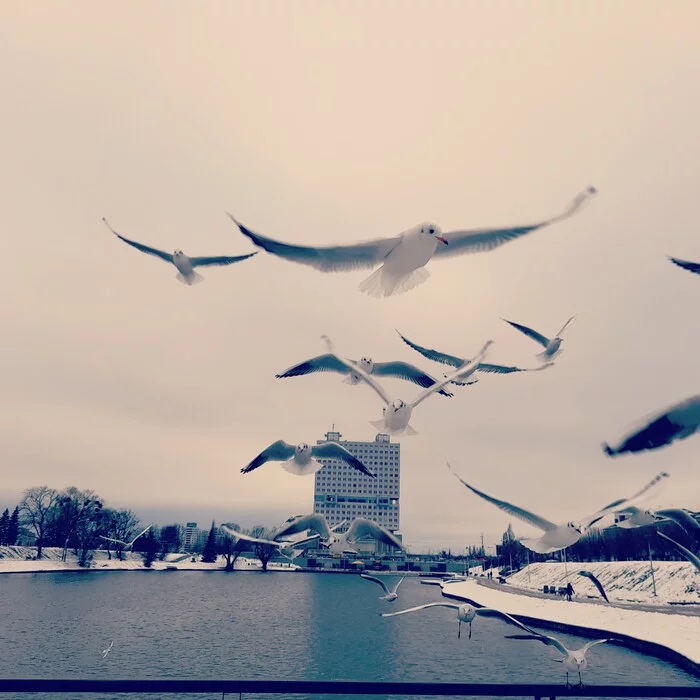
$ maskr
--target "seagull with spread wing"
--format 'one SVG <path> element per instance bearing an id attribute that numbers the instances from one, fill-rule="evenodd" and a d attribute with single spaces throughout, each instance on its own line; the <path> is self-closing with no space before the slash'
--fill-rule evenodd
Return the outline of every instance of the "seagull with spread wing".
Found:
<path id="1" fill-rule="evenodd" d="M 395 329 L 400 338 L 410 347 L 425 357 L 439 363 L 454 367 L 459 367 L 470 360 L 447 354 L 436 350 L 423 347 L 411 341 Z M 537 371 L 553 366 L 552 361 L 535 368 L 521 368 L 514 366 L 509 366 L 487 363 L 479 363 L 476 370 L 478 372 L 501 374 L 509 374 L 522 372 Z M 465 381 L 456 380 L 451 383 L 461 386 L 475 384 L 479 379 L 473 375 Z"/>
<path id="2" fill-rule="evenodd" d="M 615 522 L 615 527 L 628 529 L 653 525 L 666 521 L 673 521 L 688 533 L 700 541 L 700 525 L 689 511 L 679 508 L 666 508 L 654 510 L 644 510 L 633 504 L 615 512 L 615 516 L 624 516 Z"/>
<path id="3" fill-rule="evenodd" d="M 472 623 L 475 617 L 490 617 L 500 619 L 508 624 L 513 625 L 533 635 L 537 633 L 511 616 L 499 610 L 485 607 L 477 608 L 469 604 L 461 604 L 445 602 L 434 602 L 391 613 L 382 613 L 381 617 L 390 617 L 418 611 L 429 608 L 440 607 L 456 609 L 459 623 L 458 628 L 458 638 L 461 638 L 461 625 L 463 622 L 469 625 L 469 631 L 468 638 L 471 639 L 472 635 Z"/>
<path id="4" fill-rule="evenodd" d="M 543 352 L 535 356 L 543 362 L 548 362 L 558 355 L 562 354 L 561 345 L 563 341 L 562 334 L 569 324 L 573 321 L 576 316 L 574 315 L 568 319 L 564 325 L 552 339 L 548 338 L 533 329 L 506 319 L 502 319 L 513 327 L 529 337 L 545 348 Z"/>
<path id="5" fill-rule="evenodd" d="M 329 352 L 350 370 L 355 373 L 377 393 L 385 404 L 382 419 L 369 422 L 380 431 L 393 435 L 414 435 L 418 434 L 409 424 L 413 409 L 431 395 L 453 380 L 464 380 L 475 372 L 492 341 L 488 341 L 482 348 L 474 360 L 463 364 L 452 373 L 421 392 L 412 402 L 408 403 L 400 399 L 392 400 L 379 383 L 360 367 L 337 353 L 333 344 L 327 336 L 322 336 L 326 343 Z"/>
<path id="6" fill-rule="evenodd" d="M 581 672 L 588 667 L 588 662 L 586 656 L 587 652 L 593 647 L 597 645 L 612 641 L 612 639 L 600 639 L 589 642 L 581 648 L 577 650 L 570 650 L 557 639 L 554 637 L 535 633 L 531 635 L 507 635 L 506 639 L 527 640 L 532 640 L 539 641 L 560 651 L 564 656 L 560 659 L 555 659 L 555 661 L 563 663 L 566 673 L 566 685 L 569 686 L 569 672 L 579 673 L 579 684 L 582 685 Z"/>
<path id="7" fill-rule="evenodd" d="M 103 540 L 121 545 L 124 550 L 132 549 L 136 541 L 144 535 L 152 527 L 150 525 L 147 527 L 133 538 L 130 542 L 126 542 L 118 539 L 109 538 L 101 535 L 99 537 Z"/>
<path id="8" fill-rule="evenodd" d="M 102 659 L 105 659 L 112 649 L 113 647 L 114 641 L 112 640 L 107 648 L 103 649 L 102 652 Z"/>
<path id="9" fill-rule="evenodd" d="M 215 265 L 220 266 L 236 263 L 256 255 L 257 251 L 252 253 L 236 256 L 216 256 L 190 257 L 184 254 L 182 250 L 176 249 L 172 254 L 131 240 L 117 233 L 110 225 L 104 216 L 102 221 L 118 238 L 141 252 L 152 255 L 174 265 L 178 269 L 177 279 L 190 286 L 203 280 L 202 276 L 195 271 L 195 267 L 211 266 Z"/>
<path id="10" fill-rule="evenodd" d="M 355 244 L 317 247 L 288 244 L 265 237 L 248 228 L 229 215 L 240 231 L 256 245 L 271 253 L 291 261 L 312 267 L 322 272 L 328 272 L 381 267 L 359 285 L 360 290 L 374 297 L 384 297 L 405 292 L 425 281 L 431 275 L 424 267 L 433 258 L 488 251 L 540 228 L 572 216 L 596 191 L 594 187 L 589 187 L 575 198 L 561 214 L 534 224 L 499 228 L 451 231 L 442 235 L 442 230 L 434 223 L 426 222 L 392 237 L 363 241 Z"/>
<path id="11" fill-rule="evenodd" d="M 644 496 L 662 480 L 668 476 L 665 472 L 660 474 L 647 484 L 643 488 L 628 499 L 619 499 L 590 515 L 577 521 L 570 521 L 564 524 L 556 524 L 520 507 L 493 497 L 473 487 L 456 474 L 448 463 L 448 467 L 455 477 L 467 488 L 480 497 L 507 513 L 543 531 L 541 537 L 518 540 L 527 548 L 541 554 L 549 553 L 563 549 L 577 542 L 590 527 L 607 515 L 611 515 L 619 508 L 636 501 Z"/>
<path id="12" fill-rule="evenodd" d="M 248 473 L 256 469 L 269 461 L 281 461 L 284 470 L 296 475 L 303 476 L 315 473 L 324 466 L 315 458 L 338 459 L 344 461 L 350 466 L 364 474 L 371 477 L 376 477 L 359 459 L 337 442 L 328 442 L 312 446 L 306 443 L 301 443 L 296 446 L 287 443 L 283 440 L 278 440 L 267 447 L 246 466 L 240 470 L 243 474 Z"/>
<path id="13" fill-rule="evenodd" d="M 653 450 L 670 444 L 676 440 L 682 440 L 697 432 L 700 427 L 700 395 L 696 395 L 670 406 L 662 413 L 653 415 L 642 421 L 641 427 L 634 429 L 620 441 L 617 447 L 612 447 L 607 443 L 603 443 L 603 450 L 609 456 L 614 456 L 627 452 L 633 453 L 648 450 Z"/>
<path id="14" fill-rule="evenodd" d="M 362 573 L 359 575 L 364 579 L 376 583 L 382 588 L 385 593 L 386 594 L 378 599 L 390 602 L 395 602 L 398 598 L 398 589 L 406 576 L 402 576 L 394 586 L 390 590 L 385 582 L 377 577 Z"/>
<path id="15" fill-rule="evenodd" d="M 408 363 L 399 361 L 387 362 L 374 362 L 371 357 L 363 356 L 359 361 L 349 360 L 356 365 L 360 365 L 365 372 L 374 376 L 391 377 L 407 380 L 425 388 L 429 388 L 437 382 L 434 378 Z M 346 375 L 345 382 L 351 385 L 356 385 L 362 382 L 361 377 L 332 354 L 323 354 L 293 366 L 276 375 L 276 378 L 285 378 L 305 375 L 317 372 L 334 372 L 339 374 Z M 445 396 L 453 395 L 441 388 L 438 393 Z"/>

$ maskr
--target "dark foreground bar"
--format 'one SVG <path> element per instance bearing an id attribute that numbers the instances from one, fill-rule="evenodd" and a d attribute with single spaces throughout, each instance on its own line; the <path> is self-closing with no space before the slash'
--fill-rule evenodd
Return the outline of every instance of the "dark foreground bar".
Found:
<path id="1" fill-rule="evenodd" d="M 584 697 L 677 698 L 700 698 L 700 683 L 695 686 L 639 686 L 621 685 L 566 687 L 562 685 L 508 684 L 478 684 L 410 682 L 313 681 L 235 680 L 122 680 L 0 679 L 0 692 L 27 693 L 138 693 L 171 694 L 194 693 L 243 695 L 247 693 L 279 695 L 301 694 L 348 695 L 366 696 L 370 695 L 419 696 L 525 697 L 536 698 Z"/>

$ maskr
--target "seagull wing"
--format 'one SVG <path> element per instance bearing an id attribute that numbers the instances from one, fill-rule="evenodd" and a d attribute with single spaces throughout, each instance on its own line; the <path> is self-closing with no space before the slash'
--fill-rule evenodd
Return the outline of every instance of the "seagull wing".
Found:
<path id="1" fill-rule="evenodd" d="M 606 506 L 595 513 L 591 515 L 581 519 L 580 523 L 586 528 L 590 527 L 593 523 L 612 513 L 616 513 L 634 506 L 639 502 L 645 500 L 651 495 L 659 490 L 663 484 L 665 479 L 671 476 L 666 472 L 660 472 L 649 482 L 633 495 L 625 499 L 619 499 Z"/>
<path id="2" fill-rule="evenodd" d="M 232 264 L 249 258 L 257 254 L 257 251 L 252 253 L 236 256 L 213 256 L 193 257 L 189 259 L 193 267 L 204 266 L 223 266 Z"/>
<path id="3" fill-rule="evenodd" d="M 655 511 L 655 514 L 664 518 L 668 518 L 677 524 L 687 532 L 697 538 L 700 534 L 700 526 L 690 513 L 682 509 L 669 508 Z"/>
<path id="4" fill-rule="evenodd" d="M 545 348 L 549 345 L 550 339 L 542 335 L 533 329 L 523 325 L 510 321 L 506 319 L 502 319 L 515 328 L 534 340 Z"/>
<path id="5" fill-rule="evenodd" d="M 507 366 L 485 363 L 480 363 L 477 369 L 480 372 L 502 374 L 507 374 L 520 372 L 539 371 L 550 367 L 554 365 L 554 362 L 550 362 L 541 365 L 535 368 L 521 368 L 514 366 Z"/>
<path id="6" fill-rule="evenodd" d="M 480 491 L 466 482 L 454 472 L 448 462 L 448 467 L 455 477 L 466 487 L 479 496 L 512 516 L 519 518 L 525 522 L 538 528 L 546 532 L 557 527 L 554 523 L 510 503 L 492 497 Z"/>
<path id="7" fill-rule="evenodd" d="M 591 641 L 587 643 L 583 646 L 581 650 L 584 655 L 588 650 L 597 645 L 612 641 L 612 639 L 607 638 L 605 639 L 600 639 Z"/>
<path id="8" fill-rule="evenodd" d="M 443 353 L 433 349 L 429 349 L 412 342 L 396 330 L 400 337 L 405 343 L 425 357 L 437 362 L 455 367 L 463 365 L 466 360 L 461 358 Z"/>
<path id="9" fill-rule="evenodd" d="M 488 341 L 479 352 L 474 359 L 466 361 L 453 372 L 448 374 L 444 377 L 418 395 L 411 405 L 414 408 L 436 391 L 438 391 L 447 384 L 456 379 L 465 379 L 476 371 L 480 362 L 484 357 L 488 348 L 494 341 Z"/>
<path id="10" fill-rule="evenodd" d="M 133 538 L 129 544 L 131 546 L 133 546 L 136 541 L 145 534 L 146 534 L 151 527 L 151 525 L 149 525 L 142 531 Z"/>
<path id="11" fill-rule="evenodd" d="M 375 363 L 372 370 L 372 374 L 379 376 L 388 376 L 400 378 L 414 383 L 425 388 L 430 387 L 436 383 L 435 379 L 411 364 L 400 361 Z M 448 396 L 453 395 L 441 388 L 438 393 Z"/>
<path id="12" fill-rule="evenodd" d="M 515 239 L 545 226 L 572 216 L 597 191 L 592 186 L 577 195 L 574 199 L 561 214 L 534 224 L 510 227 L 453 231 L 445 233 L 444 237 L 450 245 L 439 246 L 434 255 L 438 257 L 451 256 L 466 253 L 486 252 Z"/>
<path id="13" fill-rule="evenodd" d="M 278 547 L 284 546 L 284 543 L 279 542 L 272 540 L 254 537 L 238 531 L 223 524 L 221 528 L 226 534 L 248 542 L 262 544 L 266 544 Z"/>
<path id="14" fill-rule="evenodd" d="M 362 573 L 360 575 L 363 579 L 374 582 L 380 585 L 386 594 L 388 595 L 390 592 L 386 585 L 383 581 L 378 578 Z"/>
<path id="15" fill-rule="evenodd" d="M 259 467 L 269 461 L 282 461 L 291 458 L 295 453 L 295 447 L 282 440 L 278 440 L 266 448 L 245 467 L 240 472 L 247 473 Z"/>
<path id="16" fill-rule="evenodd" d="M 145 253 L 156 256 L 169 263 L 173 263 L 173 258 L 172 254 L 166 252 L 158 249 L 153 248 L 129 239 L 119 234 L 112 228 L 103 216 L 103 221 L 108 228 L 120 239 L 131 246 Z"/>
<path id="17" fill-rule="evenodd" d="M 389 613 L 382 613 L 381 616 L 383 617 L 387 617 L 405 614 L 433 607 L 441 607 L 459 609 L 459 605 L 455 603 L 441 602 L 433 602 L 395 612 Z"/>
<path id="18" fill-rule="evenodd" d="M 231 214 L 227 212 L 242 233 L 255 244 L 268 252 L 295 262 L 313 267 L 321 272 L 331 272 L 374 267 L 382 262 L 388 255 L 402 240 L 401 234 L 390 238 L 369 240 L 351 245 L 344 245 L 323 247 L 297 246 L 283 243 L 263 236 L 250 230 L 235 219 Z"/>
<path id="19" fill-rule="evenodd" d="M 531 635 L 507 635 L 505 639 L 528 640 L 532 640 L 539 641 L 547 645 L 556 647 L 563 655 L 568 655 L 569 652 L 563 644 L 553 637 L 537 634 L 536 633 Z"/>
<path id="20" fill-rule="evenodd" d="M 401 584 L 404 580 L 406 576 L 402 576 L 399 580 L 393 587 L 391 592 L 395 594 L 396 594 Z"/>
<path id="21" fill-rule="evenodd" d="M 323 354 L 315 357 L 291 367 L 279 374 L 275 375 L 278 378 L 284 378 L 304 375 L 316 372 L 335 372 L 341 374 L 347 374 L 349 371 L 348 367 L 333 354 Z"/>
<path id="22" fill-rule="evenodd" d="M 99 537 L 102 539 L 106 541 L 115 543 L 123 545 L 124 547 L 128 547 L 129 545 L 130 544 L 121 540 L 110 538 L 100 535 Z"/>
<path id="23" fill-rule="evenodd" d="M 359 377 L 376 392 L 387 406 L 391 403 L 391 400 L 379 383 L 375 380 L 358 364 L 356 364 L 340 355 L 335 351 L 335 347 L 331 340 L 325 334 L 321 338 L 325 341 L 328 351 L 350 370 Z"/>
<path id="24" fill-rule="evenodd" d="M 658 535 L 669 542 L 695 567 L 698 572 L 700 572 L 700 559 L 692 552 L 682 545 L 663 533 L 659 530 L 656 531 Z"/>
<path id="25" fill-rule="evenodd" d="M 669 257 L 669 260 L 678 266 L 694 273 L 700 274 L 700 263 L 697 263 L 680 259 Z"/>
<path id="26" fill-rule="evenodd" d="M 576 315 L 575 315 L 571 317 L 570 317 L 560 330 L 556 333 L 555 337 L 558 338 L 562 335 L 564 331 L 567 327 L 576 317 Z"/>
<path id="27" fill-rule="evenodd" d="M 496 609 L 488 608 L 477 608 L 475 611 L 477 616 L 497 618 L 508 624 L 513 625 L 531 634 L 537 634 L 537 633 L 513 617 L 506 613 Z"/>
<path id="28" fill-rule="evenodd" d="M 362 517 L 358 517 L 353 520 L 345 536 L 347 541 L 351 543 L 368 536 L 393 546 L 404 551 L 404 545 L 390 532 L 375 522 Z"/>
<path id="29" fill-rule="evenodd" d="M 578 575 L 585 577 L 591 580 L 598 590 L 601 595 L 608 604 L 610 602 L 604 589 L 601 583 L 595 575 L 588 571 L 584 570 L 578 572 Z"/>
<path id="30" fill-rule="evenodd" d="M 370 477 L 375 477 L 375 474 L 370 470 L 356 457 L 341 445 L 334 442 L 327 442 L 320 445 L 316 445 L 311 448 L 312 457 L 318 457 L 333 458 L 343 460 L 353 468 Z"/>
<path id="31" fill-rule="evenodd" d="M 331 532 L 324 514 L 309 514 L 298 516 L 282 526 L 275 534 L 275 538 L 279 538 L 313 529 L 322 539 L 327 540 L 331 537 Z"/>

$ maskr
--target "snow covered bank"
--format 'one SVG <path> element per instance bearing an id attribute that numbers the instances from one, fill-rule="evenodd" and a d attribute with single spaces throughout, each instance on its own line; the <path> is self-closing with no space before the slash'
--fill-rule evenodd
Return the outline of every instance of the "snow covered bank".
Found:
<path id="1" fill-rule="evenodd" d="M 443 595 L 472 601 L 483 606 L 496 608 L 537 626 L 537 621 L 554 624 L 575 633 L 581 628 L 598 631 L 603 637 L 607 634 L 620 635 L 638 640 L 650 645 L 658 645 L 676 653 L 666 655 L 669 660 L 682 661 L 675 657 L 679 655 L 690 662 L 682 665 L 700 676 L 700 616 L 645 611 L 601 605 L 588 604 L 582 600 L 568 602 L 564 599 L 550 599 L 533 597 L 505 591 L 510 586 L 505 586 L 503 591 L 479 585 L 475 579 L 463 582 L 442 585 Z M 648 648 L 649 652 L 661 655 L 658 649 Z"/>
<path id="2" fill-rule="evenodd" d="M 36 547 L 12 547 L 0 546 L 0 573 L 36 573 L 41 572 L 126 570 L 157 571 L 188 570 L 211 571 L 220 570 L 225 567 L 225 557 L 218 557 L 216 563 L 191 562 L 191 555 L 180 553 L 167 555 L 163 561 L 154 560 L 150 568 L 144 567 L 142 555 L 135 553 L 124 553 L 124 560 L 120 561 L 113 553 L 111 560 L 105 550 L 95 550 L 91 567 L 79 567 L 78 557 L 69 551 L 66 562 L 61 561 L 62 549 L 50 547 L 43 550 L 42 559 L 38 560 L 31 559 L 36 553 Z M 259 571 L 262 567 L 258 559 L 239 557 L 234 570 Z M 276 563 L 270 562 L 267 569 L 271 571 L 295 571 L 298 567 L 290 563 Z"/>
<path id="3" fill-rule="evenodd" d="M 638 602 L 652 605 L 674 603 L 700 604 L 700 575 L 689 562 L 660 561 L 653 564 L 654 574 L 652 578 L 649 561 L 629 561 L 631 562 L 534 563 L 507 578 L 509 585 L 542 592 L 544 585 L 565 586 L 570 581 L 578 597 L 600 597 L 592 582 L 576 574 L 581 570 L 590 571 L 600 580 L 611 602 Z M 654 583 L 658 594 L 654 597 Z"/>

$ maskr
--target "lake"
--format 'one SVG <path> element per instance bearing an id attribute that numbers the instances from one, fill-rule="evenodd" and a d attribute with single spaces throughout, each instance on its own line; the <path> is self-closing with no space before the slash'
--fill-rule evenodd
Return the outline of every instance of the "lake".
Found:
<path id="1" fill-rule="evenodd" d="M 503 639 L 517 630 L 496 620 L 476 619 L 470 641 L 463 626 L 461 639 L 457 638 L 456 610 L 438 608 L 391 618 L 381 618 L 378 614 L 444 599 L 436 586 L 421 585 L 416 577 L 404 580 L 397 603 L 378 601 L 379 587 L 354 575 L 240 572 L 101 572 L 93 573 L 25 574 L 0 576 L 2 619 L 0 627 L 0 676 L 5 678 L 256 679 L 331 679 L 389 681 L 556 683 L 564 681 L 562 665 L 551 662 L 559 653 L 539 643 Z M 590 651 L 585 684 L 699 684 L 696 678 L 672 664 L 617 646 L 602 645 Z M 556 636 L 569 647 L 589 641 L 556 632 Z M 114 639 L 112 652 L 103 661 L 101 651 Z"/>

